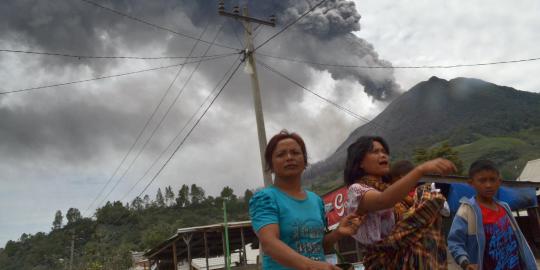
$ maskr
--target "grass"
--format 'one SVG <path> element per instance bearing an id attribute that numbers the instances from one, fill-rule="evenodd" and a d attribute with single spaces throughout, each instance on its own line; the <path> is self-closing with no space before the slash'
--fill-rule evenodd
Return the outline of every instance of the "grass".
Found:
<path id="1" fill-rule="evenodd" d="M 472 143 L 456 146 L 455 149 L 459 152 L 459 156 L 462 160 L 466 169 L 473 162 L 478 159 L 488 159 L 494 161 L 499 167 L 504 178 L 511 180 L 517 178 L 523 169 L 528 160 L 540 158 L 540 129 L 535 128 L 533 129 L 523 130 L 505 137 L 482 137 Z"/>

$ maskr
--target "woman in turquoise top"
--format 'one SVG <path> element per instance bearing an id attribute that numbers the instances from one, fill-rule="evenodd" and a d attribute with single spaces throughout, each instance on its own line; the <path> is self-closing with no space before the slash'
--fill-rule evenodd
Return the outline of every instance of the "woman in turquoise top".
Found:
<path id="1" fill-rule="evenodd" d="M 274 185 L 256 193 L 250 201 L 249 210 L 253 227 L 260 241 L 261 247 L 264 251 L 263 262 L 264 269 L 340 269 L 335 266 L 325 262 L 324 252 L 332 249 L 334 243 L 343 237 L 353 235 L 356 231 L 360 223 L 356 215 L 351 215 L 342 219 L 337 229 L 325 235 L 326 221 L 323 201 L 319 196 L 312 192 L 305 190 L 301 187 L 301 176 L 307 164 L 307 156 L 305 144 L 299 134 L 282 131 L 270 140 L 265 152 L 266 167 L 274 174 Z"/>

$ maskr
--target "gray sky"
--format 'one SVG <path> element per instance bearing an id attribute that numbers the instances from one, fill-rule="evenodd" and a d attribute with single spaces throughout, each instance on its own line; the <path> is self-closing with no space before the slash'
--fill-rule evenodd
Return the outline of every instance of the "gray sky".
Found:
<path id="1" fill-rule="evenodd" d="M 23 234 L 49 230 L 56 210 L 66 211 L 70 206 L 85 210 L 107 182 L 175 76 L 178 67 L 127 76 L 0 96 L 0 185 L 0 247 Z M 374 1 L 332 1 L 261 49 L 263 53 L 327 63 L 396 66 L 467 64 L 539 57 L 540 2 L 536 1 Z M 154 56 L 187 55 L 195 42 L 119 16 L 81 1 L 8 1 L 0 7 L 0 49 L 41 51 L 85 55 Z M 153 198 L 158 187 L 170 185 L 177 191 L 181 185 L 195 183 L 203 187 L 209 195 L 215 195 L 227 184 L 240 195 L 247 189 L 262 186 L 256 133 L 249 80 L 241 68 L 186 142 L 146 193 Z M 260 57 L 263 61 L 320 94 L 365 117 L 372 118 L 384 109 L 390 99 L 414 85 L 434 75 L 447 79 L 460 76 L 477 78 L 526 91 L 540 92 L 539 62 L 450 69 L 396 69 L 374 70 L 327 68 Z M 267 133 L 269 137 L 283 128 L 298 132 L 306 139 L 310 163 L 327 157 L 361 122 L 259 66 Z M 177 63 L 184 60 L 133 60 L 79 59 L 0 52 L 0 92 L 122 73 Z M 154 137 L 108 199 L 135 198 L 156 171 L 157 165 L 132 191 L 128 192 L 196 110 L 234 60 L 233 56 L 202 63 Z M 242 29 L 236 22 L 215 15 L 216 1 L 163 1 L 135 1 L 128 7 L 107 1 L 102 4 L 192 36 L 203 34 L 203 40 L 212 41 L 222 23 L 226 22 L 216 39 L 218 43 L 239 48 L 232 26 L 241 34 Z M 307 1 L 250 1 L 253 13 L 260 16 L 275 12 L 281 24 L 275 29 L 262 27 L 257 37 L 259 44 L 307 8 Z M 185 82 L 195 65 L 185 66 L 149 127 L 154 127 Z M 144 133 L 140 142 L 106 190 L 106 195 L 151 133 Z M 233 51 L 213 46 L 207 54 L 221 54 Z M 203 54 L 208 45 L 198 44 L 194 51 L 195 56 Z M 95 206 L 83 214 L 93 213 Z"/>

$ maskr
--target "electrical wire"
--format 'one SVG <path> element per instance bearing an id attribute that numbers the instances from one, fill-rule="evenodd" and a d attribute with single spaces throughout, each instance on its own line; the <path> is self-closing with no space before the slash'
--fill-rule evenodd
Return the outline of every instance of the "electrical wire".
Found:
<path id="1" fill-rule="evenodd" d="M 379 127 L 384 128 L 377 124 L 370 119 L 360 115 L 341 105 L 321 95 L 314 91 L 309 89 L 298 82 L 294 80 L 263 62 L 259 60 L 256 60 L 260 65 L 290 82 L 301 88 L 311 94 L 332 105 L 338 109 L 363 122 L 366 124 L 370 123 Z"/>
<path id="2" fill-rule="evenodd" d="M 240 56 L 239 56 L 226 72 L 214 88 L 207 96 L 196 111 L 184 125 L 182 128 L 170 142 L 167 147 L 163 150 L 145 172 L 136 182 L 130 189 L 121 199 L 120 201 L 122 201 L 127 198 L 127 197 L 136 186 L 147 176 L 150 171 L 166 152 L 171 148 L 173 144 L 179 137 L 188 125 L 195 117 L 201 110 L 204 105 L 217 90 L 219 86 L 226 79 L 228 75 L 234 67 Z"/>
<path id="3" fill-rule="evenodd" d="M 254 51 L 256 51 L 268 43 L 282 33 L 295 24 L 322 4 L 328 0 L 322 0 L 311 8 L 306 12 L 296 19 L 290 23 L 286 25 L 286 26 L 276 33 L 269 38 L 254 49 Z M 87 1 L 85 0 L 84 0 L 82 1 Z"/>
<path id="4" fill-rule="evenodd" d="M 75 84 L 93 81 L 130 75 L 152 71 L 171 68 L 193 63 L 199 62 L 201 60 L 194 60 L 196 61 L 191 61 L 183 63 L 179 63 L 165 66 L 161 66 L 153 68 L 139 70 L 130 72 L 111 75 L 101 76 L 96 77 L 88 79 L 67 82 L 47 85 L 21 89 L 4 91 L 5 92 L 0 92 L 0 95 L 10 94 L 15 93 L 31 91 L 42 89 L 55 87 Z M 208 61 L 222 58 L 238 54 L 239 53 L 233 53 L 217 57 L 209 58 L 204 59 L 203 61 Z"/>
<path id="5" fill-rule="evenodd" d="M 0 49 L 0 52 L 27 54 L 37 55 L 56 56 L 81 59 L 123 59 L 146 60 L 152 60 L 175 59 L 190 59 L 209 58 L 221 56 L 230 55 L 230 53 L 219 54 L 203 56 L 171 56 L 149 57 L 125 56 L 98 56 L 80 55 L 60 53 L 30 51 L 20 50 Z"/>
<path id="6" fill-rule="evenodd" d="M 176 31 L 169 28 L 164 27 L 147 21 L 130 15 L 124 13 L 114 9 L 104 6 L 92 1 L 88 0 L 80 0 L 94 6 L 95 6 L 111 12 L 120 16 L 145 24 L 154 28 L 168 32 L 180 36 L 188 38 L 199 41 L 203 43 L 210 44 L 211 42 L 182 33 Z M 237 51 L 240 49 L 220 44 L 215 44 L 215 46 L 216 46 L 233 50 Z"/>
<path id="7" fill-rule="evenodd" d="M 188 83 L 200 65 L 202 61 L 198 61 L 196 67 L 192 71 L 190 75 L 186 80 L 183 86 L 179 91 L 172 102 L 169 105 L 165 113 L 161 117 L 158 123 L 153 129 L 150 135 L 146 139 L 146 140 L 136 155 L 132 160 L 128 167 L 117 181 L 113 187 L 103 199 L 99 205 L 102 205 L 112 192 L 114 191 L 121 181 L 127 174 L 131 169 L 136 161 L 140 156 L 163 123 L 165 119 L 168 115 L 182 93 Z M 182 72 L 185 65 L 183 65 L 178 71 L 168 87 L 160 102 L 156 107 L 153 113 L 146 123 L 144 131 L 148 125 L 155 115 L 158 109 L 162 104 L 165 98 L 169 93 L 179 76 Z M 189 53 L 189 56 L 193 54 L 199 42 L 197 41 L 192 47 Z M 208 29 L 209 23 L 207 23 L 204 29 L 201 33 L 199 37 L 200 39 L 205 34 L 207 29 Z M 215 41 L 221 32 L 222 27 L 221 25 L 219 29 L 216 33 L 213 41 Z M 205 55 L 209 52 L 213 44 L 211 43 L 207 48 L 203 55 Z"/>
<path id="8" fill-rule="evenodd" d="M 512 60 L 490 62 L 480 63 L 462 64 L 442 65 L 430 65 L 408 66 L 380 66 L 358 65 L 346 65 L 340 64 L 322 63 L 301 59 L 296 59 L 279 56 L 276 56 L 258 52 L 255 54 L 265 57 L 292 62 L 303 63 L 314 65 L 334 67 L 351 68 L 379 69 L 441 69 L 456 68 L 465 67 L 484 66 L 504 64 L 515 63 L 520 63 L 525 62 L 536 61 L 540 60 L 540 57 Z"/>

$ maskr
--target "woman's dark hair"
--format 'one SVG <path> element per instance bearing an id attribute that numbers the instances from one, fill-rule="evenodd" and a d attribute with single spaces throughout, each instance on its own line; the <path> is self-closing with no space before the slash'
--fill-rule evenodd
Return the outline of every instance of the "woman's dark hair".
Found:
<path id="1" fill-rule="evenodd" d="M 377 136 L 362 136 L 347 148 L 347 158 L 344 171 L 344 181 L 347 186 L 354 184 L 356 180 L 366 175 L 363 169 L 360 168 L 360 165 L 367 153 L 373 150 L 373 142 L 379 142 L 383 147 L 389 155 L 389 149 L 388 145 L 385 140 L 381 137 Z"/>
<path id="2" fill-rule="evenodd" d="M 273 136 L 268 143 L 264 154 L 266 166 L 266 171 L 272 171 L 273 169 L 272 159 L 272 155 L 276 148 L 279 142 L 285 139 L 292 139 L 296 141 L 299 145 L 301 149 L 302 153 L 304 157 L 304 165 L 307 165 L 307 153 L 305 144 L 302 138 L 298 134 L 294 132 L 290 133 L 286 130 L 282 130 L 281 132 Z"/>

